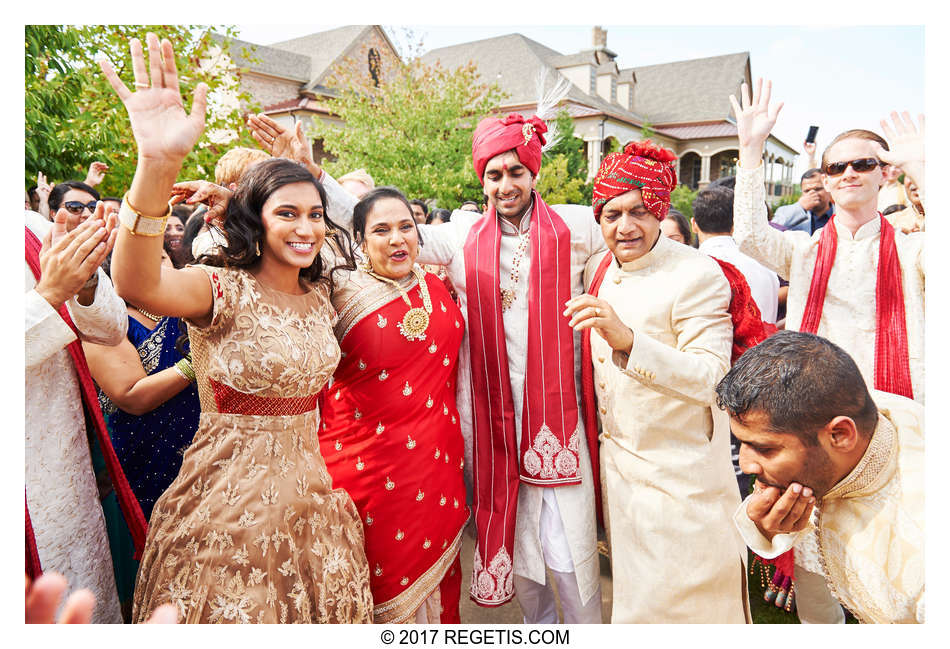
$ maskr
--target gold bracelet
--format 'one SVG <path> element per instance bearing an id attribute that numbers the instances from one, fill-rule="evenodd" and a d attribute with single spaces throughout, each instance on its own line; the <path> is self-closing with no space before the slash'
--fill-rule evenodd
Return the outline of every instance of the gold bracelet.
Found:
<path id="1" fill-rule="evenodd" d="M 161 216 L 156 217 L 143 214 L 133 207 L 128 200 L 128 193 L 126 193 L 121 203 L 118 218 L 120 223 L 134 235 L 147 236 L 151 237 L 163 235 L 172 209 L 169 201 L 166 212 Z"/>
<path id="2" fill-rule="evenodd" d="M 196 382 L 196 376 L 191 364 L 184 358 L 175 363 L 174 367 L 182 377 L 191 382 Z"/>

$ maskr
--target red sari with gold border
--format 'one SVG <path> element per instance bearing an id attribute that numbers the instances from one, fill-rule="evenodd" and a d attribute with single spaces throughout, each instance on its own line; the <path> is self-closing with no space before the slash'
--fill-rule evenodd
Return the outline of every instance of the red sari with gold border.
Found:
<path id="1" fill-rule="evenodd" d="M 335 330 L 344 355 L 324 396 L 320 446 L 335 487 L 348 491 L 364 523 L 376 623 L 412 621 L 417 610 L 439 588 L 441 592 L 442 621 L 457 621 L 460 584 L 458 556 L 462 532 L 469 516 L 463 479 L 464 449 L 455 397 L 458 350 L 464 333 L 464 318 L 441 281 L 433 273 L 425 276 L 433 310 L 423 339 L 408 340 L 398 327 L 409 308 L 395 287 L 357 270 L 333 299 L 340 316 Z M 423 307 L 423 299 L 413 274 L 401 282 L 413 307 Z"/>

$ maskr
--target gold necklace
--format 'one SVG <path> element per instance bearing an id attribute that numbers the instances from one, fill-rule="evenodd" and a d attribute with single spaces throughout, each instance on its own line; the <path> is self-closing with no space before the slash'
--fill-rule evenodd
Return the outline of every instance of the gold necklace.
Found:
<path id="1" fill-rule="evenodd" d="M 528 250 L 528 246 L 530 242 L 530 231 L 523 234 L 519 232 L 519 242 L 513 256 L 509 287 L 500 289 L 502 308 L 503 312 L 507 311 L 512 305 L 516 297 L 514 290 L 520 279 L 520 268 L 522 261 Z"/>
<path id="2" fill-rule="evenodd" d="M 396 280 L 378 275 L 374 272 L 366 270 L 367 274 L 381 281 L 391 284 L 396 287 L 404 301 L 410 308 L 406 313 L 401 322 L 396 323 L 400 333 L 410 341 L 415 340 L 425 341 L 426 333 L 432 311 L 432 306 L 423 271 L 415 264 L 411 270 L 417 279 L 424 308 L 412 307 L 407 292 Z"/>
<path id="3" fill-rule="evenodd" d="M 161 317 L 153 314 L 139 307 L 135 307 L 137 311 L 156 322 L 160 321 Z"/>

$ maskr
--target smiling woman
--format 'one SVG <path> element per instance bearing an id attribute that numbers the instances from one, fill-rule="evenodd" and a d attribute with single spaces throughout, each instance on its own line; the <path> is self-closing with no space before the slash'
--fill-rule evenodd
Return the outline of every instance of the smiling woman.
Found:
<path id="1" fill-rule="evenodd" d="M 457 358 L 464 330 L 463 317 L 441 280 L 414 264 L 422 242 L 407 199 L 395 188 L 383 187 L 372 190 L 353 209 L 353 228 L 366 260 L 332 297 L 340 317 L 335 330 L 344 355 L 322 409 L 325 424 L 320 432 L 320 450 L 335 485 L 351 495 L 365 525 L 367 558 L 370 563 L 375 622 L 458 623 L 461 580 L 459 553 L 462 531 L 468 519 L 463 478 L 464 450 L 455 395 Z"/>

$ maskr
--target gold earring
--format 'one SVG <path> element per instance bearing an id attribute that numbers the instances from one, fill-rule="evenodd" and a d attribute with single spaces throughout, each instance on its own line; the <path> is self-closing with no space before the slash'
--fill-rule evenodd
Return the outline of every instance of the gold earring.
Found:
<path id="1" fill-rule="evenodd" d="M 256 256 L 261 256 L 261 251 L 259 243 L 259 241 L 255 243 L 256 247 Z"/>

